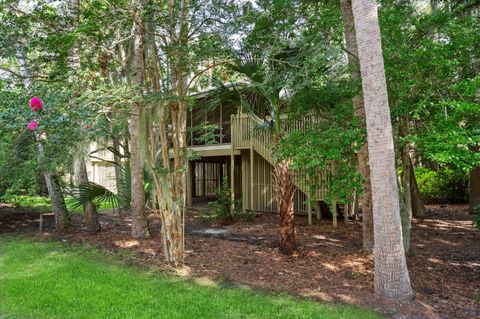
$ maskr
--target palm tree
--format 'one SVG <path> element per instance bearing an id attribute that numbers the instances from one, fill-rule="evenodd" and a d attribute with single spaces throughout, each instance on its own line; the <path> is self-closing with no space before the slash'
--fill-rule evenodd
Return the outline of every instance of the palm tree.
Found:
<path id="1" fill-rule="evenodd" d="M 206 112 L 227 101 L 235 107 L 248 114 L 254 114 L 264 118 L 263 123 L 255 128 L 254 134 L 268 134 L 274 143 L 271 147 L 274 160 L 273 183 L 277 208 L 279 215 L 279 249 L 283 254 L 292 255 L 296 247 L 296 239 L 294 221 L 294 193 L 295 189 L 293 173 L 290 168 L 291 162 L 287 159 L 279 159 L 274 156 L 277 152 L 279 143 L 286 133 L 289 119 L 287 111 L 288 105 L 281 97 L 282 85 L 269 76 L 269 64 L 267 60 L 247 54 L 242 54 L 231 66 L 232 70 L 241 75 L 248 82 L 230 87 L 220 85 L 219 89 L 213 93 L 203 110 Z"/>
<path id="2" fill-rule="evenodd" d="M 352 5 L 357 42 L 366 118 L 368 148 L 371 178 L 374 228 L 375 291 L 378 296 L 397 301 L 410 299 L 413 293 L 411 287 L 403 244 L 397 183 L 395 169 L 394 148 L 385 74 L 381 43 L 381 35 L 378 19 L 377 4 L 375 0 L 352 0 Z"/>

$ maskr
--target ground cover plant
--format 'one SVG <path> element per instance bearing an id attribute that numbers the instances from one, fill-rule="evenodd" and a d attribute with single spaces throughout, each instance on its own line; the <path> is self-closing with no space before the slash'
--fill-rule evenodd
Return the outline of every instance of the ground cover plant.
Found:
<path id="1" fill-rule="evenodd" d="M 19 195 L 9 195 L 1 197 L 1 201 L 5 203 L 11 204 L 17 207 L 25 208 L 44 213 L 52 211 L 51 202 L 48 197 L 35 196 Z M 70 196 L 65 196 L 65 202 L 69 211 L 73 212 L 78 213 L 82 211 L 82 209 L 78 207 L 78 203 L 74 198 Z M 106 202 L 97 203 L 99 210 L 110 210 L 115 208 L 110 203 Z"/>

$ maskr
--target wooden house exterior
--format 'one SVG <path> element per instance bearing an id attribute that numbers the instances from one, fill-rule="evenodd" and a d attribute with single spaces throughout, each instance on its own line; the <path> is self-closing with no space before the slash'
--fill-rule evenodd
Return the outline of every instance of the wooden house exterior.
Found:
<path id="1" fill-rule="evenodd" d="M 187 206 L 194 206 L 200 201 L 212 200 L 224 181 L 228 181 L 236 200 L 241 199 L 242 209 L 266 212 L 277 212 L 272 183 L 272 178 L 274 162 L 271 149 L 272 142 L 268 134 L 255 128 L 263 121 L 254 114 L 238 112 L 231 107 L 220 104 L 217 108 L 200 118 L 196 117 L 195 107 L 188 113 L 188 138 L 187 143 L 190 149 L 197 155 L 197 159 L 190 161 L 187 173 Z M 315 176 L 320 187 L 315 194 L 309 194 L 305 181 L 306 177 L 300 172 L 295 174 L 295 181 L 296 189 L 294 199 L 294 209 L 296 214 L 307 214 L 312 213 L 313 207 L 306 201 L 310 197 L 318 201 L 323 201 L 325 197 L 331 168 L 329 167 Z M 199 135 L 198 128 L 204 121 L 218 126 L 218 137 L 209 143 L 199 142 Z M 299 121 L 293 128 L 300 129 L 306 126 L 306 122 Z"/>

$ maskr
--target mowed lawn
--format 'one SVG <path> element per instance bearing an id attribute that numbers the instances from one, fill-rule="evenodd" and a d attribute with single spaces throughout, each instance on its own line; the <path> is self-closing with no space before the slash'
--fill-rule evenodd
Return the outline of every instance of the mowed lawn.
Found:
<path id="1" fill-rule="evenodd" d="M 0 318 L 133 318 L 323 318 L 381 318 L 370 310 L 350 306 L 321 304 L 317 302 L 296 299 L 288 296 L 264 293 L 244 288 L 225 288 L 215 285 L 200 285 L 194 281 L 157 273 L 153 273 L 136 267 L 123 265 L 111 257 L 103 257 L 101 252 L 61 243 L 51 242 L 36 242 L 25 238 L 12 236 L 4 237 L 0 236 Z"/>

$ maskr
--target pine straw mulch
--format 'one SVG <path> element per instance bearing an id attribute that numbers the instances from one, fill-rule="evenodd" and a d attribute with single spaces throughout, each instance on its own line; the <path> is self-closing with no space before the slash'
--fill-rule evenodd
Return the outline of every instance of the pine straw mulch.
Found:
<path id="1" fill-rule="evenodd" d="M 373 257 L 361 251 L 362 228 L 359 222 L 340 223 L 337 229 L 332 228 L 329 220 L 315 221 L 313 226 L 309 227 L 304 217 L 296 218 L 299 248 L 295 256 L 287 257 L 281 255 L 276 247 L 276 233 L 277 219 L 274 214 L 261 214 L 252 222 L 241 222 L 226 226 L 205 224 L 199 221 L 195 212 L 188 213 L 186 243 L 186 265 L 191 276 L 214 279 L 219 284 L 228 286 L 245 285 L 265 290 L 284 291 L 297 295 L 334 303 L 338 302 L 367 306 L 393 318 L 480 318 L 480 231 L 474 229 L 465 205 L 451 205 L 446 207 L 429 206 L 427 218 L 413 221 L 412 255 L 408 257 L 408 265 L 415 296 L 412 302 L 402 305 L 389 304 L 373 296 Z M 132 240 L 130 236 L 129 219 L 113 213 L 106 213 L 101 216 L 102 232 L 94 235 L 87 234 L 81 223 L 81 216 L 75 216 L 73 227 L 61 233 L 52 230 L 52 216 L 44 216 L 44 223 L 48 226 L 41 235 L 34 235 L 37 230 L 38 213 L 0 205 L 0 234 L 20 230 L 40 239 L 60 240 L 99 247 L 110 251 L 123 252 L 127 262 L 155 269 L 165 270 L 159 231 L 160 225 L 156 218 L 151 216 L 152 238 L 148 240 Z M 207 234 L 200 232 L 208 228 L 229 230 L 222 234 Z"/>

